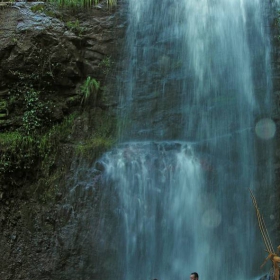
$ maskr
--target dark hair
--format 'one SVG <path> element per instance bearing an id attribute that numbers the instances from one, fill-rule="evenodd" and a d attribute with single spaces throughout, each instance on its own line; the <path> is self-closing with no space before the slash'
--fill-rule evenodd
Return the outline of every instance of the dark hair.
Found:
<path id="1" fill-rule="evenodd" d="M 196 272 L 192 272 L 191 275 L 194 275 L 198 280 L 199 276 L 197 272 Z"/>

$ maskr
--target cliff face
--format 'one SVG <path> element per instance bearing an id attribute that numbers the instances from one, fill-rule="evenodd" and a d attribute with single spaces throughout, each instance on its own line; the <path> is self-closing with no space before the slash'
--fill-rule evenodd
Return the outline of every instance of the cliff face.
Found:
<path id="1" fill-rule="evenodd" d="M 56 104 L 51 113 L 52 120 L 60 120 L 79 105 L 82 97 L 77 87 L 89 76 L 99 81 L 104 79 L 104 73 L 110 65 L 111 61 L 116 53 L 116 40 L 120 35 L 116 15 L 103 9 L 83 12 L 81 11 L 63 12 L 51 9 L 43 3 L 24 3 L 20 2 L 13 6 L 8 6 L 0 11 L 1 26 L 0 41 L 0 61 L 1 65 L 0 76 L 0 93 L 1 103 L 0 130 L 22 126 L 21 116 L 24 110 L 23 106 L 16 106 L 20 103 L 24 103 L 25 86 L 40 92 L 40 99 Z"/>
<path id="2" fill-rule="evenodd" d="M 86 209 L 97 209 L 99 192 L 85 193 L 77 187 L 74 196 L 69 195 L 68 186 L 74 171 L 80 163 L 80 158 L 85 158 L 90 162 L 111 145 L 115 122 L 111 109 L 115 106 L 116 95 L 109 82 L 114 80 L 113 66 L 119 50 L 125 27 L 120 24 L 120 14 L 117 9 L 109 10 L 105 4 L 88 10 L 55 9 L 49 5 L 40 2 L 30 3 L 19 2 L 12 5 L 0 7 L 0 142 L 0 245 L 2 253 L 0 257 L 0 279 L 104 279 L 105 275 L 110 269 L 101 264 L 102 254 L 97 254 L 95 246 L 98 241 L 94 238 L 95 210 L 89 215 L 85 214 Z M 81 227 L 87 230 L 80 232 Z"/>

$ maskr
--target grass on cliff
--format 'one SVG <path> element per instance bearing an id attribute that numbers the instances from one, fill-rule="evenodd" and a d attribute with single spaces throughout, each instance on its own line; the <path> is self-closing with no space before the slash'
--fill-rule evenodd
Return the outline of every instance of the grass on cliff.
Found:
<path id="1" fill-rule="evenodd" d="M 100 82 L 95 79 L 88 76 L 86 80 L 84 82 L 81 87 L 81 92 L 83 96 L 81 102 L 82 105 L 85 105 L 89 100 L 91 96 L 93 96 L 94 102 L 93 101 L 93 106 L 95 106 L 99 89 L 100 89 Z"/>
<path id="2" fill-rule="evenodd" d="M 57 153 L 60 147 L 60 143 L 63 141 L 67 141 L 67 136 L 71 135 L 74 122 L 78 114 L 74 113 L 69 116 L 65 118 L 63 122 L 54 126 L 46 133 L 41 137 L 38 143 L 38 151 L 41 161 L 41 165 L 43 170 L 46 175 L 48 175 L 50 167 L 54 164 L 56 159 Z"/>
<path id="3" fill-rule="evenodd" d="M 15 150 L 19 145 L 24 144 L 24 143 L 28 145 L 32 144 L 33 140 L 33 138 L 29 136 L 25 136 L 25 137 L 19 132 L 15 131 L 17 132 L 12 132 L 2 133 L 0 139 L 0 145 L 1 149 L 9 148 L 10 149 Z"/>
<path id="4" fill-rule="evenodd" d="M 68 116 L 61 124 L 54 125 L 46 134 L 34 133 L 27 135 L 21 131 L 7 132 L 0 133 L 0 178 L 2 182 L 8 180 L 15 174 L 20 172 L 31 177 L 40 169 L 49 169 L 54 162 L 57 150 L 60 142 L 67 137 L 67 135 L 71 133 L 71 129 L 75 118 L 75 114 Z"/>
<path id="5" fill-rule="evenodd" d="M 95 159 L 114 145 L 116 140 L 116 119 L 107 113 L 103 111 L 95 112 L 95 116 L 92 121 L 93 125 L 93 130 L 81 143 L 77 144 L 76 149 L 76 154 L 89 159 Z"/>
<path id="6" fill-rule="evenodd" d="M 116 120 L 106 112 L 102 111 L 96 111 L 92 117 L 93 129 L 92 133 L 89 133 L 86 138 L 78 142 L 73 139 L 73 143 L 70 143 L 69 140 L 75 129 L 75 121 L 80 114 L 75 113 L 65 118 L 63 122 L 55 125 L 46 132 L 42 134 L 35 132 L 26 136 L 22 131 L 8 132 L 4 132 L 0 133 L 0 181 L 5 185 L 19 185 L 16 181 L 16 177 L 34 180 L 38 175 L 44 177 L 46 182 L 51 174 L 51 170 L 56 164 L 61 147 L 61 143 L 65 143 L 73 148 L 75 154 L 91 160 L 94 160 L 113 145 L 115 141 L 114 133 Z M 11 182 L 12 177 L 14 181 Z"/>
<path id="7" fill-rule="evenodd" d="M 106 2 L 107 5 L 109 9 L 112 8 L 117 5 L 117 0 L 108 0 L 104 1 L 100 0 L 48 0 L 48 2 L 52 3 L 57 4 L 62 7 L 67 7 L 78 8 L 80 7 L 85 8 L 89 8 L 98 5 L 99 3 Z"/>

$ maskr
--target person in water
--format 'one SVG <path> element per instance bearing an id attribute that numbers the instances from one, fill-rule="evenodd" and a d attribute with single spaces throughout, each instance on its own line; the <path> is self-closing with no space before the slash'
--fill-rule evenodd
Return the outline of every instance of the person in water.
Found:
<path id="1" fill-rule="evenodd" d="M 197 272 L 192 272 L 190 275 L 190 280 L 198 280 L 199 278 L 199 276 Z"/>

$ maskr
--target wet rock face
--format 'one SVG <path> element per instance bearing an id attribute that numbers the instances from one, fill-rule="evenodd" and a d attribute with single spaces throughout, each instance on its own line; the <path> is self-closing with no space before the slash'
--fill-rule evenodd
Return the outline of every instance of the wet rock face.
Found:
<path id="1" fill-rule="evenodd" d="M 15 99 L 20 100 L 23 95 L 19 88 L 26 84 L 41 92 L 41 98 L 55 102 L 57 106 L 53 113 L 54 119 L 59 120 L 72 111 L 74 107 L 80 105 L 79 86 L 89 76 L 99 81 L 105 78 L 104 72 L 108 70 L 103 68 L 109 65 L 103 62 L 116 56 L 118 50 L 116 41 L 123 36 L 123 29 L 118 27 L 118 15 L 106 9 L 94 9 L 86 12 L 64 13 L 54 10 L 42 2 L 29 3 L 19 2 L 12 6 L 3 7 L 0 11 L 1 28 L 0 37 L 0 130 L 21 126 L 19 117 L 23 111 L 17 108 Z"/>
<path id="2" fill-rule="evenodd" d="M 101 277 L 104 273 L 104 267 L 101 265 L 105 263 L 104 256 L 96 249 L 99 241 L 96 237 L 96 233 L 99 229 L 99 225 L 96 221 L 98 217 L 98 213 L 93 209 L 98 207 L 98 197 L 97 190 L 94 192 L 90 191 L 86 193 L 77 186 L 75 190 L 76 200 L 71 202 L 65 203 L 66 191 L 56 194 L 53 201 L 51 197 L 46 197 L 46 202 L 38 197 L 35 199 L 30 199 L 31 194 L 22 192 L 17 194 L 14 198 L 9 200 L 9 204 L 1 205 L 0 210 L 0 223 L 1 227 L 0 244 L 3 253 L 0 258 L 0 276 L 2 280 L 23 279 L 41 279 L 45 280 L 62 279 L 107 279 Z M 87 196 L 87 200 L 81 197 L 83 195 Z"/>
<path id="3" fill-rule="evenodd" d="M 280 50 L 279 37 L 280 33 L 279 16 L 278 14 L 271 14 L 271 42 L 272 48 L 271 59 L 273 92 L 272 96 L 273 100 L 273 106 L 271 114 L 272 118 L 276 125 L 276 131 L 274 139 L 274 159 L 272 167 L 274 171 L 275 181 L 275 192 L 267 194 L 262 194 L 263 197 L 267 197 L 264 201 L 263 209 L 265 209 L 269 206 L 266 205 L 274 205 L 275 213 L 267 212 L 266 214 L 265 210 L 263 214 L 265 218 L 271 226 L 270 234 L 274 239 L 275 241 L 273 245 L 277 247 L 280 243 L 280 226 L 279 222 L 280 214 L 280 190 L 279 186 L 280 178 L 280 116 L 280 75 Z M 265 187 L 263 192 L 265 193 Z"/>
<path id="4" fill-rule="evenodd" d="M 108 11 L 105 5 L 89 11 L 64 11 L 54 10 L 46 4 L 39 2 L 34 3 L 18 2 L 14 6 L 0 7 L 0 132 L 21 128 L 26 107 L 26 91 L 36 92 L 42 104 L 48 104 L 50 110 L 46 112 L 51 120 L 50 126 L 61 121 L 69 114 L 79 109 L 82 99 L 81 86 L 88 76 L 95 78 L 103 87 L 105 79 L 114 75 L 111 68 L 114 60 L 118 55 L 124 32 L 124 25 L 118 25 L 121 20 L 118 10 Z M 80 116 L 75 122 L 73 132 L 67 143 L 61 143 L 60 152 L 48 178 L 37 178 L 34 186 L 36 170 L 32 170 L 32 183 L 19 174 L 28 172 L 20 170 L 16 178 L 8 178 L 11 182 L 15 180 L 21 185 L 0 184 L 0 246 L 3 253 L 0 257 L 0 280 L 34 279 L 38 280 L 69 279 L 106 279 L 105 275 L 109 270 L 102 267 L 111 253 L 98 253 L 96 244 L 100 240 L 95 236 L 98 229 L 99 189 L 94 185 L 85 192 L 83 186 L 75 186 L 74 196 L 69 195 L 69 188 L 75 168 L 71 167 L 77 160 L 74 156 L 74 142 L 82 141 L 86 133 L 84 123 L 90 123 L 90 119 L 84 120 Z M 115 101 L 103 91 L 104 99 L 95 103 L 96 108 L 89 107 L 93 112 L 88 119 L 112 105 Z M 90 132 L 94 129 L 88 124 Z M 98 177 L 91 182 L 98 181 Z M 57 173 L 60 177 L 56 178 Z"/>

